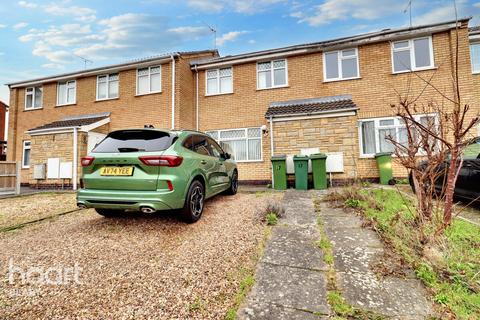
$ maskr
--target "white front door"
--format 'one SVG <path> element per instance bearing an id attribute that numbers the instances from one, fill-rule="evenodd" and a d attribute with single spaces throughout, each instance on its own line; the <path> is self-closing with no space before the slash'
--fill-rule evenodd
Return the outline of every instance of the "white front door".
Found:
<path id="1" fill-rule="evenodd" d="M 87 155 L 88 154 L 89 154 L 98 143 L 103 140 L 106 136 L 105 134 L 101 133 L 92 132 L 88 132 Z"/>

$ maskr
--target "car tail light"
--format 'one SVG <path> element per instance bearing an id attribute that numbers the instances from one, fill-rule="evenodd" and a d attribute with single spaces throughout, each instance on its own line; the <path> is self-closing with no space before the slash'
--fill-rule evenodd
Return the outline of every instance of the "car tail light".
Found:
<path id="1" fill-rule="evenodd" d="M 167 180 L 167 184 L 169 191 L 173 191 L 174 190 L 172 182 L 169 180 Z"/>
<path id="2" fill-rule="evenodd" d="M 142 156 L 138 158 L 141 162 L 148 166 L 160 166 L 175 167 L 180 166 L 183 161 L 183 157 L 177 156 Z"/>
<path id="3" fill-rule="evenodd" d="M 81 165 L 85 167 L 91 165 L 93 162 L 95 158 L 90 156 L 85 157 L 81 158 Z"/>

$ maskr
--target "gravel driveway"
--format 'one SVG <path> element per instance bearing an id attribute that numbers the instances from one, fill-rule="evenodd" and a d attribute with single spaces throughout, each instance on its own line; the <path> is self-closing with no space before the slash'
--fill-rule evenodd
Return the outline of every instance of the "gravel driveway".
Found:
<path id="1" fill-rule="evenodd" d="M 234 297 L 240 282 L 239 269 L 253 267 L 253 259 L 264 234 L 264 226 L 255 219 L 256 211 L 263 206 L 268 195 L 238 194 L 232 197 L 220 196 L 207 202 L 204 215 L 198 223 L 189 225 L 178 220 L 173 213 L 109 219 L 99 216 L 92 210 L 83 210 L 50 220 L 43 221 L 21 229 L 0 234 L 0 318 L 59 318 L 87 318 L 118 319 L 141 318 L 172 319 L 223 319 L 228 309 L 234 305 Z M 54 268 L 47 278 L 50 282 L 59 280 L 62 284 L 44 283 L 38 273 L 32 272 L 23 283 L 19 272 L 9 282 L 8 270 L 45 272 L 48 268 Z M 79 278 L 71 277 L 76 264 Z"/>

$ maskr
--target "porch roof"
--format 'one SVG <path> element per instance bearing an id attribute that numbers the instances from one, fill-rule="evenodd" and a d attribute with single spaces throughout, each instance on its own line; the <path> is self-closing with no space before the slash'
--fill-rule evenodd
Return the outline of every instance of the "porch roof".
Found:
<path id="1" fill-rule="evenodd" d="M 77 128 L 84 131 L 88 131 L 94 128 L 104 124 L 108 123 L 110 119 L 110 111 L 105 113 L 101 113 L 85 115 L 72 116 L 66 117 L 60 120 L 51 122 L 28 130 L 27 132 L 31 134 L 37 133 L 63 131 Z"/>
<path id="2" fill-rule="evenodd" d="M 305 116 L 339 112 L 359 110 L 358 108 L 352 100 L 351 95 L 341 95 L 337 96 L 331 96 L 307 99 L 293 100 L 278 102 L 272 102 L 267 110 L 265 117 L 268 118 L 296 116 Z"/>

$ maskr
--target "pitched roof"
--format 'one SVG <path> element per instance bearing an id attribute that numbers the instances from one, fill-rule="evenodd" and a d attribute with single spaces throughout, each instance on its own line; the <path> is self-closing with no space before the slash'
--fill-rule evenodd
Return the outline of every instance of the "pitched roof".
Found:
<path id="1" fill-rule="evenodd" d="M 220 57 L 211 57 L 192 60 L 190 63 L 192 67 L 197 67 L 200 69 L 216 64 L 233 64 L 246 59 L 262 58 L 271 55 L 281 55 L 285 56 L 296 52 L 301 53 L 317 51 L 345 46 L 356 46 L 362 44 L 373 43 L 415 36 L 420 35 L 432 34 L 432 33 L 445 31 L 468 23 L 471 17 L 461 18 L 461 19 L 431 24 L 408 27 L 388 29 L 334 39 L 316 42 L 307 43 L 265 50 L 260 51 L 243 53 L 235 55 L 231 55 Z"/>
<path id="2" fill-rule="evenodd" d="M 322 97 L 310 99 L 292 100 L 281 102 L 275 102 L 271 103 L 265 115 L 266 118 L 275 117 L 283 117 L 305 115 L 313 115 L 317 114 L 357 110 L 358 108 L 352 100 L 351 95 L 342 95 L 340 96 L 334 96 Z"/>
<path id="3" fill-rule="evenodd" d="M 111 113 L 107 112 L 106 113 L 92 114 L 88 115 L 72 116 L 64 118 L 60 120 L 48 123 L 28 130 L 28 132 L 32 132 L 37 131 L 51 129 L 61 129 L 59 128 L 67 129 L 84 126 L 92 124 L 109 117 Z"/>

